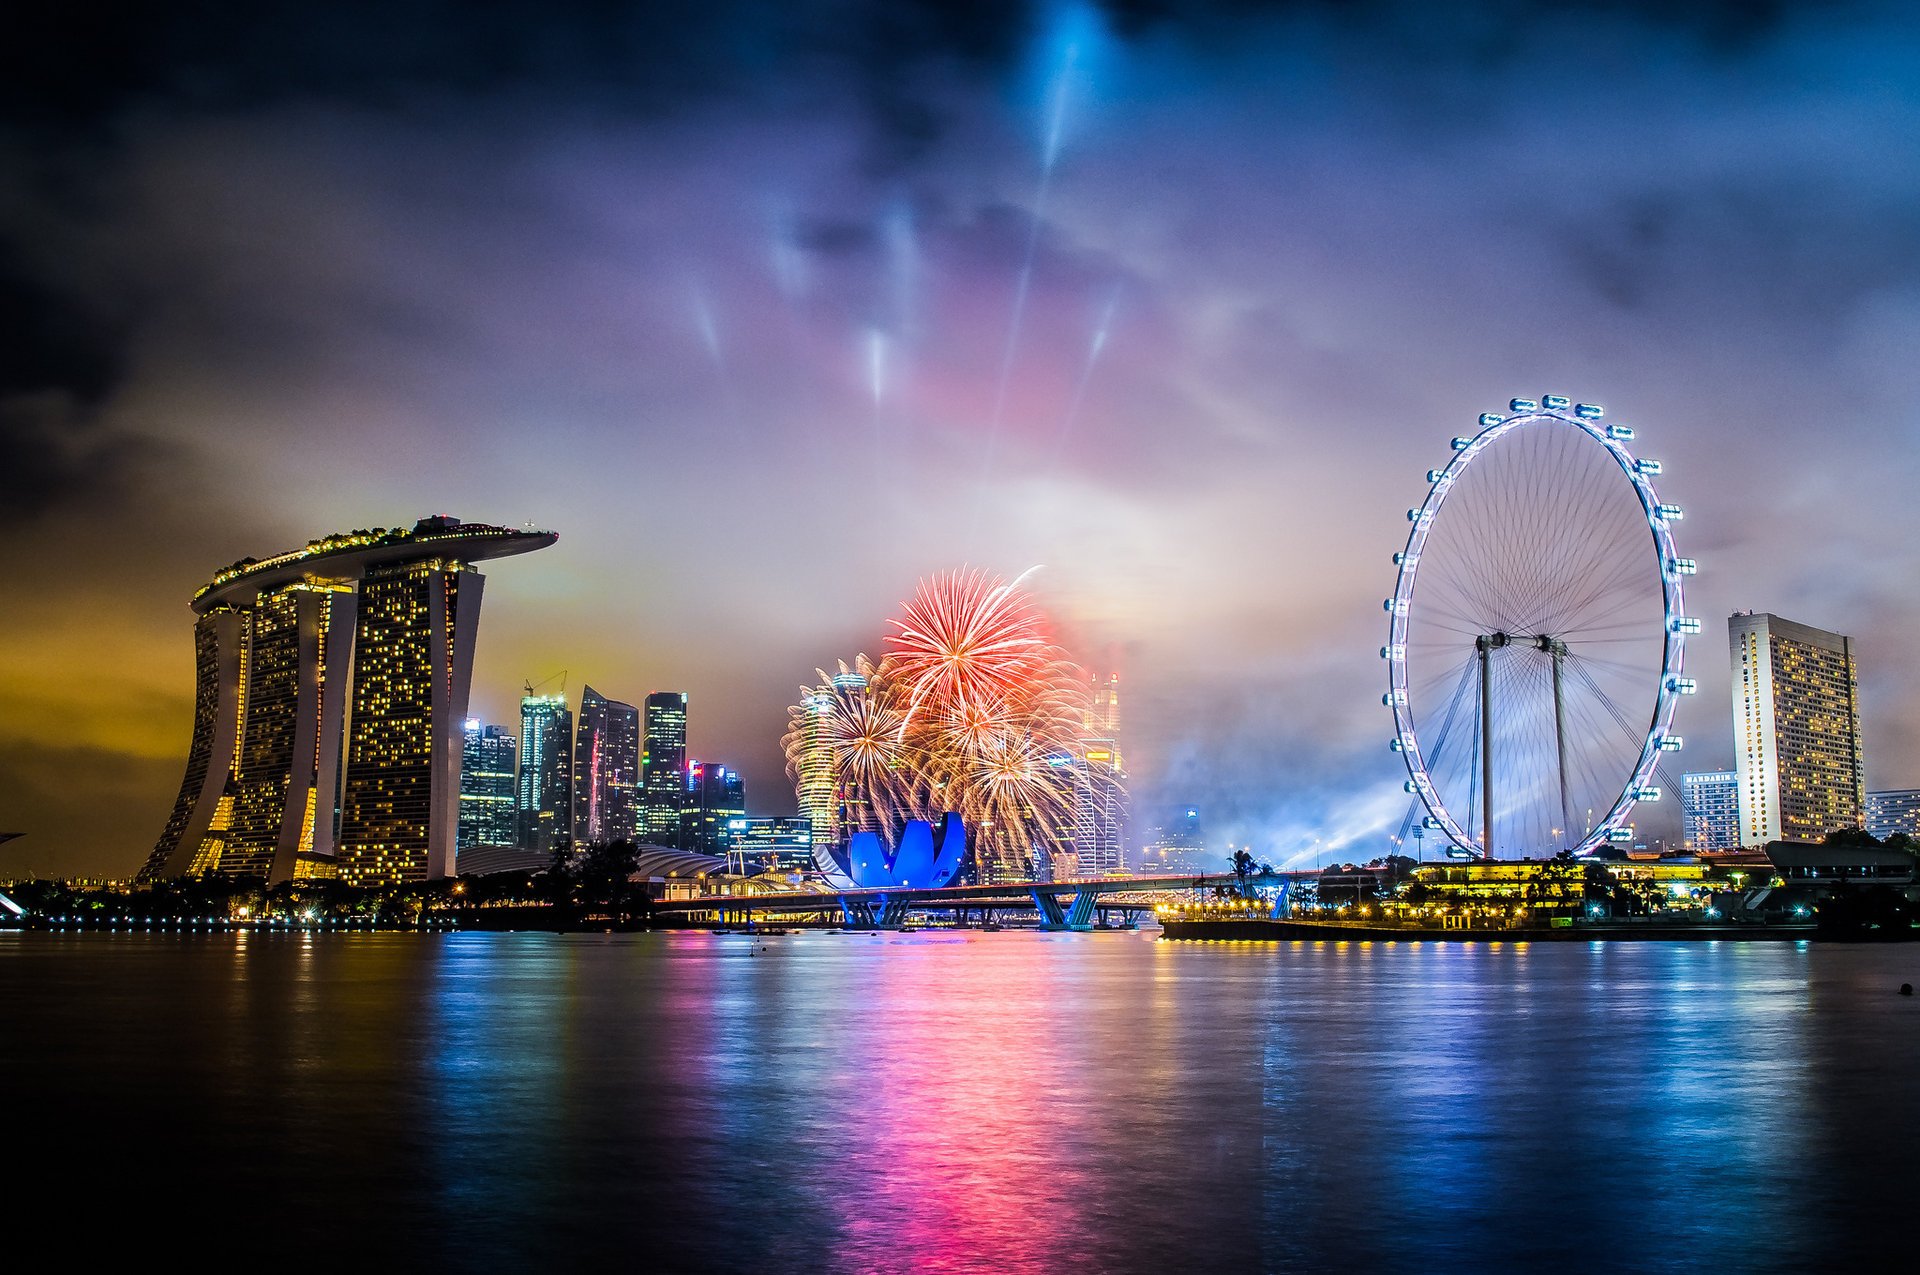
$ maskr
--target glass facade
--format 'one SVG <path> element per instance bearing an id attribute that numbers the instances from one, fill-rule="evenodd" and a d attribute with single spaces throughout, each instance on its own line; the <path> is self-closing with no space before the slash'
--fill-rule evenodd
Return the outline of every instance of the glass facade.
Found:
<path id="1" fill-rule="evenodd" d="M 461 768 L 459 819 L 456 843 L 456 870 L 461 873 L 503 871 L 519 868 L 516 780 L 517 741 L 506 728 L 469 719 L 465 727 Z"/>
<path id="2" fill-rule="evenodd" d="M 1682 775 L 1682 810 L 1686 848 L 1695 853 L 1738 849 L 1741 845 L 1738 777 L 1735 771 L 1713 771 L 1709 772 L 1688 772 Z"/>
<path id="3" fill-rule="evenodd" d="M 731 820 L 745 815 L 744 780 L 738 772 L 717 764 L 692 761 L 687 766 L 686 804 L 681 810 L 678 849 L 719 856 L 725 853 Z"/>
<path id="4" fill-rule="evenodd" d="M 640 752 L 640 713 L 633 705 L 604 698 L 589 685 L 583 691 L 574 746 L 573 838 L 575 846 L 637 840 Z"/>
<path id="5" fill-rule="evenodd" d="M 812 821 L 805 817 L 751 817 L 740 815 L 726 819 L 725 854 L 733 871 L 746 875 L 755 875 L 769 871 L 802 872 L 810 870 L 814 863 Z"/>
<path id="6" fill-rule="evenodd" d="M 1920 838 L 1920 789 L 1874 791 L 1866 794 L 1865 813 L 1865 827 L 1868 832 L 1882 840 L 1893 835 L 1903 833 L 1910 837 Z"/>
<path id="7" fill-rule="evenodd" d="M 664 847 L 678 847 L 681 833 L 681 814 L 687 803 L 687 694 L 679 692 L 657 692 L 648 696 L 644 706 L 644 731 L 641 764 L 642 793 L 641 804 L 642 841 Z"/>
<path id="8" fill-rule="evenodd" d="M 572 717 L 564 695 L 542 696 L 529 694 L 521 700 L 522 727 L 520 769 L 517 794 L 518 844 L 524 855 L 544 866 L 556 852 L 571 852 L 573 827 L 571 753 Z"/>

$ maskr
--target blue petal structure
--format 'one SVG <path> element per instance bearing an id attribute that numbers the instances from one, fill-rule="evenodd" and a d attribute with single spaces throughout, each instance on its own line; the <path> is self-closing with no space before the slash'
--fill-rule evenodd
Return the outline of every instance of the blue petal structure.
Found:
<path id="1" fill-rule="evenodd" d="M 935 888 L 948 884 L 957 876 L 965 856 L 966 836 L 962 819 L 957 813 L 944 814 L 937 839 L 929 821 L 911 820 L 904 827 L 897 847 L 890 853 L 876 832 L 858 832 L 850 838 L 848 874 L 858 888 L 920 887 Z"/>

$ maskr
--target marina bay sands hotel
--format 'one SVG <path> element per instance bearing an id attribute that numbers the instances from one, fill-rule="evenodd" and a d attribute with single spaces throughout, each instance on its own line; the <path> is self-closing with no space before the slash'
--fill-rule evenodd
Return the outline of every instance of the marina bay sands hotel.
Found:
<path id="1" fill-rule="evenodd" d="M 196 681 L 194 729 L 184 778 L 171 816 L 140 876 L 150 880 L 186 876 L 335 877 L 349 884 L 372 886 L 439 878 L 453 873 L 463 735 L 484 577 L 471 564 L 546 547 L 558 538 L 553 532 L 509 529 L 436 516 L 411 527 L 336 534 L 264 560 L 245 559 L 220 572 L 193 596 Z"/>

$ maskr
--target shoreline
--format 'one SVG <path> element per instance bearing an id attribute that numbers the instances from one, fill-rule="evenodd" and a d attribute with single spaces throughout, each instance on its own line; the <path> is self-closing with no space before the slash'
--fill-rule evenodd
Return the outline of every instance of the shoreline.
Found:
<path id="1" fill-rule="evenodd" d="M 1387 942 L 1547 942 L 1678 941 L 1793 942 L 1836 937 L 1819 933 L 1815 924 L 1783 925 L 1684 923 L 1550 927 L 1453 929 L 1402 927 L 1347 922 L 1257 918 L 1203 919 L 1162 918 L 1162 939 L 1200 941 L 1372 941 Z M 1857 936 L 1865 941 L 1911 941 L 1920 936 L 1919 932 L 1876 940 L 1872 934 Z"/>

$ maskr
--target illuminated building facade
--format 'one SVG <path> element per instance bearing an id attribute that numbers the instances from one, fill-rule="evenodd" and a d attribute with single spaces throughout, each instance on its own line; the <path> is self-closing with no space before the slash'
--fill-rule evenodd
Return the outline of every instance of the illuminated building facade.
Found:
<path id="1" fill-rule="evenodd" d="M 682 810 L 687 806 L 687 694 L 680 692 L 656 692 L 645 699 L 643 728 L 641 821 L 644 843 L 671 847 L 679 844 Z"/>
<path id="2" fill-rule="evenodd" d="M 1197 874 L 1209 870 L 1204 861 L 1206 846 L 1200 811 L 1196 805 L 1180 808 L 1148 831 L 1141 848 L 1135 869 L 1141 876 Z"/>
<path id="3" fill-rule="evenodd" d="M 810 829 L 829 842 L 835 838 L 836 772 L 829 724 L 834 711 L 835 697 L 830 685 L 803 691 L 802 706 L 805 714 L 801 726 L 803 733 L 795 782 L 800 813 L 809 821 Z"/>
<path id="4" fill-rule="evenodd" d="M 459 819 L 456 843 L 456 870 L 461 874 L 494 872 L 534 866 L 522 863 L 518 845 L 516 787 L 517 741 L 504 727 L 468 720 L 465 729 L 461 770 Z"/>
<path id="5" fill-rule="evenodd" d="M 1730 660 L 1741 845 L 1758 846 L 1774 840 L 1817 841 L 1832 831 L 1860 826 L 1865 798 L 1858 720 L 1857 676 L 1850 638 L 1766 614 L 1743 613 L 1729 619 Z"/>
<path id="6" fill-rule="evenodd" d="M 1866 793 L 1864 829 L 1881 840 L 1896 834 L 1902 834 L 1920 839 L 1920 789 L 1885 790 Z"/>
<path id="7" fill-rule="evenodd" d="M 532 861 L 545 865 L 556 852 L 570 852 L 573 846 L 571 747 L 572 717 L 564 695 L 525 695 L 521 702 L 522 723 L 520 768 L 517 795 L 518 835 L 520 850 Z"/>
<path id="8" fill-rule="evenodd" d="M 1119 746 L 1120 714 L 1118 675 L 1114 673 L 1095 689 L 1093 704 L 1086 717 L 1088 735 L 1081 764 L 1076 770 L 1073 858 L 1077 872 L 1083 876 L 1113 875 L 1127 870 L 1124 842 L 1126 803 L 1126 775 Z"/>
<path id="9" fill-rule="evenodd" d="M 1682 777 L 1682 810 L 1686 848 L 1698 852 L 1738 849 L 1741 845 L 1739 803 L 1739 779 L 1736 771 L 1685 772 Z"/>
<path id="10" fill-rule="evenodd" d="M 805 872 L 814 866 L 812 821 L 805 817 L 754 817 L 735 815 L 726 820 L 726 856 L 734 871 L 747 875 L 776 871 Z"/>
<path id="11" fill-rule="evenodd" d="M 726 851 L 730 821 L 745 814 L 744 781 L 739 772 L 717 764 L 692 761 L 687 766 L 686 802 L 681 812 L 678 849 L 720 856 Z"/>
<path id="12" fill-rule="evenodd" d="M 328 875 L 361 884 L 426 879 L 452 872 L 466 700 L 482 581 L 472 561 L 530 551 L 554 543 L 554 533 L 510 530 L 434 516 L 407 528 L 334 534 L 265 560 L 244 559 L 220 572 L 194 595 L 196 690 L 193 736 L 180 792 L 159 840 L 139 875 L 143 881 L 212 874 L 280 879 Z"/>
<path id="13" fill-rule="evenodd" d="M 573 842 L 577 847 L 638 839 L 640 749 L 640 713 L 633 705 L 604 698 L 589 685 L 583 691 L 573 752 Z"/>

